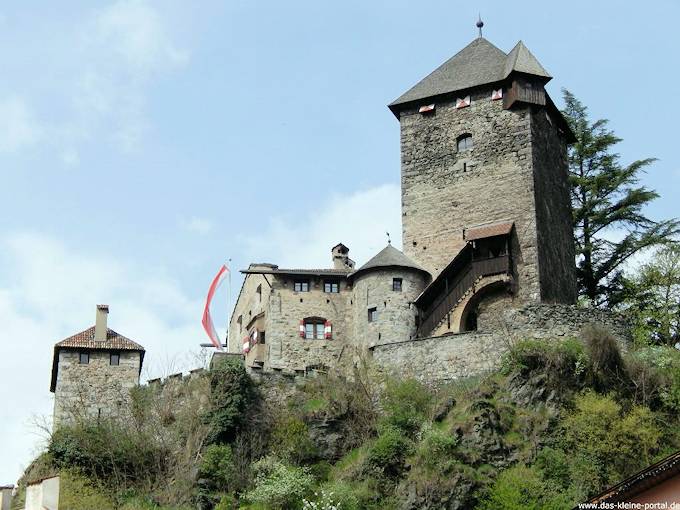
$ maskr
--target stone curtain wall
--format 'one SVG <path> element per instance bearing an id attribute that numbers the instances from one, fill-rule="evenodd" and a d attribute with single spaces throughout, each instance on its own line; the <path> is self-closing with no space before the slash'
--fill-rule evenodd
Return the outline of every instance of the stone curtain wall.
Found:
<path id="1" fill-rule="evenodd" d="M 584 326 L 591 324 L 603 325 L 617 337 L 625 347 L 630 339 L 626 324 L 620 316 L 600 310 L 582 309 L 567 305 L 531 305 L 524 308 L 502 312 L 505 327 L 492 332 L 471 332 L 423 339 L 395 344 L 375 346 L 372 350 L 374 362 L 382 372 L 397 374 L 401 377 L 412 377 L 427 383 L 440 383 L 461 378 L 480 375 L 498 367 L 504 353 L 513 343 L 522 339 L 544 339 L 548 341 L 558 338 L 578 337 Z"/>
<path id="2" fill-rule="evenodd" d="M 545 108 L 533 110 L 531 116 L 532 159 L 533 159 L 537 225 L 537 240 L 541 289 L 541 298 L 542 302 L 574 303 L 576 299 L 575 251 L 573 237 L 572 214 L 568 176 L 567 148 L 563 137 L 558 133 Z"/>
<path id="3" fill-rule="evenodd" d="M 463 245 L 463 230 L 474 225 L 503 220 L 515 220 L 518 243 L 513 254 L 517 266 L 518 292 L 523 300 L 535 301 L 539 299 L 539 281 L 536 242 L 536 218 L 534 200 L 534 182 L 532 166 L 530 112 L 528 108 L 502 110 L 502 101 L 491 101 L 491 88 L 472 95 L 471 106 L 456 110 L 454 100 L 438 102 L 434 115 L 417 114 L 417 109 L 401 113 L 402 211 L 404 252 L 436 276 L 451 260 Z M 456 137 L 469 132 L 473 138 L 473 149 L 458 154 Z"/>
<path id="4" fill-rule="evenodd" d="M 95 418 L 99 416 L 115 416 L 128 406 L 130 390 L 139 384 L 140 352 L 120 351 L 120 365 L 110 366 L 110 351 L 90 351 L 89 364 L 79 364 L 79 350 L 61 349 L 59 353 L 59 368 L 55 391 L 53 426 L 55 430 L 59 425 L 69 423 L 78 418 Z"/>
<path id="5" fill-rule="evenodd" d="M 345 281 L 340 281 L 340 293 L 323 293 L 323 277 L 299 277 L 310 281 L 310 292 L 294 292 L 294 278 L 277 274 L 272 280 L 273 286 L 265 322 L 267 331 L 266 338 L 268 357 L 264 369 L 280 369 L 303 370 L 310 366 L 336 364 L 344 346 L 351 338 L 352 332 L 348 316 L 352 292 Z M 306 317 L 320 317 L 332 322 L 332 339 L 302 339 L 299 334 L 299 322 Z"/>
<path id="6" fill-rule="evenodd" d="M 371 271 L 358 275 L 354 283 L 353 296 L 353 330 L 352 343 L 359 346 L 368 347 L 378 344 L 398 342 L 414 338 L 416 330 L 416 308 L 412 303 L 425 287 L 426 283 L 426 275 L 420 272 L 403 268 L 386 269 Z M 368 323 L 368 308 L 377 308 L 377 321 Z M 402 292 L 393 291 L 393 278 L 402 278 Z"/>

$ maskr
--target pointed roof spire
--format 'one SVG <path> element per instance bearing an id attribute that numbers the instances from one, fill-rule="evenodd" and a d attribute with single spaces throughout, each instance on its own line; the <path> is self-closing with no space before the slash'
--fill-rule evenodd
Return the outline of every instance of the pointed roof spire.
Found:
<path id="1" fill-rule="evenodd" d="M 546 82 L 553 78 L 548 73 L 524 44 L 521 39 L 511 51 L 507 57 L 504 70 L 504 77 L 507 77 L 510 73 L 514 71 L 532 75 L 544 78 Z"/>
<path id="2" fill-rule="evenodd" d="M 478 20 L 476 24 L 477 27 L 479 31 L 479 38 L 481 38 L 483 37 L 482 33 L 482 29 L 484 25 L 484 23 L 481 19 L 481 14 L 478 14 Z"/>

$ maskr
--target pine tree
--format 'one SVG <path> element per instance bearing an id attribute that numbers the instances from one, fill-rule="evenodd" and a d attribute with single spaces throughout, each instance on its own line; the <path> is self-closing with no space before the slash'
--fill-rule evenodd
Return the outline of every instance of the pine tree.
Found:
<path id="1" fill-rule="evenodd" d="M 612 149 L 620 140 L 608 126 L 608 120 L 601 119 L 591 123 L 586 107 L 570 92 L 563 88 L 565 106 L 563 113 L 578 141 L 569 148 L 569 165 L 574 232 L 577 260 L 577 275 L 580 294 L 597 306 L 612 306 L 618 303 L 622 297 L 622 263 L 644 248 L 665 243 L 680 232 L 680 224 L 677 220 L 653 221 L 643 214 L 644 207 L 659 196 L 655 191 L 639 185 L 640 174 L 656 159 L 650 158 L 635 161 L 623 166 L 618 155 Z"/>

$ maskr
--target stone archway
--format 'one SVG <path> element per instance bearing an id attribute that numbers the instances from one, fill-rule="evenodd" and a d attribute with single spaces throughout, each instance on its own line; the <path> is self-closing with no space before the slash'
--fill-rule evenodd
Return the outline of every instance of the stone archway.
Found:
<path id="1" fill-rule="evenodd" d="M 452 312 L 451 321 L 452 330 L 455 332 L 473 331 L 477 329 L 477 312 L 479 305 L 484 299 L 507 292 L 511 277 L 505 274 L 483 277 L 480 281 L 476 282 L 472 289 L 458 304 Z"/>

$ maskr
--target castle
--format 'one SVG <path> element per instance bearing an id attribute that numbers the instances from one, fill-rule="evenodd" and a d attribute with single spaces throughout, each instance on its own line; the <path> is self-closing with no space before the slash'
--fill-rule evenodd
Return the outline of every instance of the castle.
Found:
<path id="1" fill-rule="evenodd" d="M 480 36 L 389 105 L 401 128 L 401 175 L 403 252 L 389 245 L 357 269 L 344 244 L 331 248 L 333 267 L 320 269 L 284 268 L 260 262 L 249 266 L 230 321 L 227 351 L 244 354 L 249 371 L 304 373 L 315 369 L 341 365 L 358 352 L 368 353 L 383 368 L 428 379 L 447 379 L 476 374 L 497 364 L 504 346 L 512 338 L 576 335 L 585 322 L 617 322 L 604 312 L 576 309 L 576 285 L 568 175 L 567 146 L 576 139 L 544 88 L 551 76 L 521 41 L 507 54 Z"/>
<path id="2" fill-rule="evenodd" d="M 249 265 L 230 321 L 227 352 L 242 357 L 251 373 L 305 374 L 312 371 L 356 366 L 359 356 L 369 356 L 379 370 L 436 382 L 476 375 L 495 367 L 512 341 L 523 338 L 548 339 L 578 335 L 584 324 L 602 323 L 616 336 L 625 340 L 628 330 L 618 317 L 601 310 L 577 308 L 575 270 L 568 177 L 567 145 L 576 139 L 544 88 L 551 77 L 521 41 L 507 54 L 480 36 L 388 106 L 401 126 L 401 171 L 403 252 L 389 244 L 358 269 L 349 256 L 349 248 L 341 243 L 331 249 L 332 267 L 318 269 L 284 268 L 264 262 Z M 55 394 L 54 427 L 78 416 L 114 415 L 138 383 L 145 348 L 107 327 L 108 306 L 99 305 L 95 326 L 57 343 L 54 352 L 51 389 Z"/>

